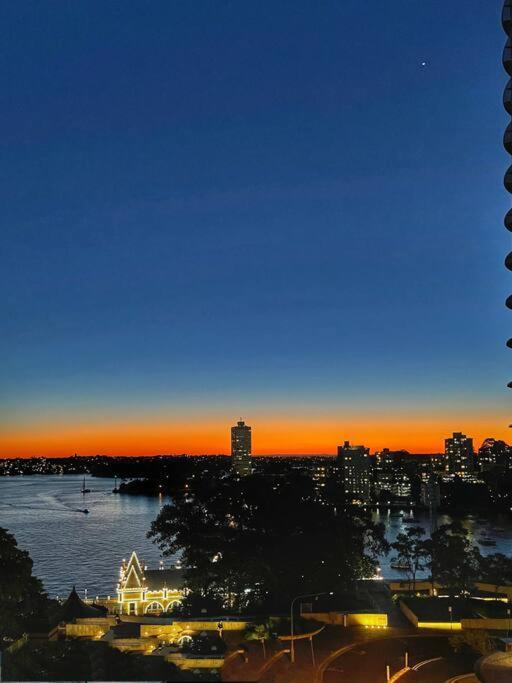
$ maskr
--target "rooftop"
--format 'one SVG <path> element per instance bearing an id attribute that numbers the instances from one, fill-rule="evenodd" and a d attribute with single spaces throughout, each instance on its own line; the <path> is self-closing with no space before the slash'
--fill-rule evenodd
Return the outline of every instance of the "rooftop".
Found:
<path id="1" fill-rule="evenodd" d="M 146 586 L 148 590 L 158 590 L 164 587 L 174 590 L 179 590 L 183 588 L 184 580 L 184 570 L 175 568 L 173 569 L 166 569 L 146 570 L 144 573 Z"/>
<path id="2" fill-rule="evenodd" d="M 98 605 L 88 605 L 83 601 L 81 600 L 73 586 L 69 596 L 62 606 L 60 616 L 60 620 L 66 622 L 71 622 L 79 618 L 95 618 L 104 617 L 107 613 L 107 609 Z"/>
<path id="3" fill-rule="evenodd" d="M 440 597 L 425 598 L 419 597 L 408 597 L 401 600 L 416 616 L 420 622 L 450 622 L 450 612 L 449 607 L 452 608 L 451 618 L 455 623 L 462 619 L 475 618 L 479 616 L 470 600 L 458 598 L 453 599 Z"/>

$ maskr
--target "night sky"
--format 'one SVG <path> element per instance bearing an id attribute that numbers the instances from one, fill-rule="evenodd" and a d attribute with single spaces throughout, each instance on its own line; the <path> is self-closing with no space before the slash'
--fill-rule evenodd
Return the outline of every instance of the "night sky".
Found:
<path id="1" fill-rule="evenodd" d="M 501 0 L 434 1 L 383 0 L 135 2 L 19 1 L 0 4 L 1 182 L 1 382 L 0 455 L 35 455 L 229 452 L 229 427 L 241 416 L 253 427 L 255 453 L 331 453 L 342 440 L 421 452 L 442 450 L 444 437 L 462 429 L 478 443 L 487 436 L 507 439 L 510 414 L 506 384 L 512 377 L 505 341 L 511 332 L 503 299 L 512 291 L 502 261 L 511 244 L 501 221 L 509 202 L 501 181 L 508 159 L 500 143 L 507 119 L 500 100 L 506 77 L 500 63 L 505 37 L 500 24 Z"/>

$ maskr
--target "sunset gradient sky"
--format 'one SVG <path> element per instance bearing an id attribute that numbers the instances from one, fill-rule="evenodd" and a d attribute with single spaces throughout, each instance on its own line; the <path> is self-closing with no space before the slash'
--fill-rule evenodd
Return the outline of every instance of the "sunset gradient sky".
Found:
<path id="1" fill-rule="evenodd" d="M 507 160 L 500 143 L 506 120 L 500 97 L 506 78 L 499 64 L 504 39 L 499 20 L 502 1 L 435 2 L 338 0 L 241 3 L 224 0 L 198 2 L 21 1 L 1 4 L 2 179 L 0 197 L 2 209 L 0 377 L 0 456 L 229 452 L 229 427 L 241 416 L 253 427 L 255 453 L 333 453 L 342 440 L 435 453 L 454 429 L 473 436 L 477 445 L 487 436 L 508 439 L 510 359 L 504 342 L 511 332 L 503 301 L 511 290 L 502 261 L 511 244 L 501 221 L 509 203 L 501 181 Z"/>

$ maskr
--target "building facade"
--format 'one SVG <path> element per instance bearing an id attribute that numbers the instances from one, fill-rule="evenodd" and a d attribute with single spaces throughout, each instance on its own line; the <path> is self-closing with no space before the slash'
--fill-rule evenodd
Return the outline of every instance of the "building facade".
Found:
<path id="1" fill-rule="evenodd" d="M 403 502 L 408 502 L 411 497 L 412 492 L 411 477 L 406 466 L 405 459 L 411 457 L 407 451 L 392 451 L 385 448 L 376 453 L 373 464 L 372 471 L 373 494 L 378 502 L 393 502 L 398 499 Z M 416 468 L 417 463 L 414 463 L 414 471 Z"/>
<path id="2" fill-rule="evenodd" d="M 321 497 L 322 493 L 326 486 L 329 469 L 326 464 L 314 464 L 311 471 L 311 476 L 315 490 L 316 494 Z"/>
<path id="3" fill-rule="evenodd" d="M 338 447 L 337 465 L 340 469 L 342 484 L 347 502 L 358 504 L 365 504 L 370 502 L 371 492 L 371 465 L 369 449 L 363 446 L 353 446 L 346 440 L 343 445 Z"/>
<path id="4" fill-rule="evenodd" d="M 121 565 L 117 588 L 118 608 L 119 614 L 138 615 L 153 615 L 170 614 L 176 607 L 180 605 L 184 595 L 182 569 L 176 566 L 168 569 L 162 568 L 150 571 L 140 560 L 134 551 L 127 563 L 124 559 Z"/>
<path id="5" fill-rule="evenodd" d="M 411 498 L 412 490 L 411 481 L 410 477 L 400 466 L 396 466 L 396 469 L 375 467 L 374 475 L 373 479 L 375 496 L 379 502 L 384 502 L 383 500 L 387 495 L 390 499 L 400 499 L 406 502 Z"/>
<path id="6" fill-rule="evenodd" d="M 446 472 L 451 475 L 456 475 L 463 478 L 472 474 L 474 469 L 474 459 L 473 440 L 460 432 L 455 432 L 452 437 L 445 440 L 445 462 Z"/>
<path id="7" fill-rule="evenodd" d="M 240 476 L 246 476 L 252 473 L 251 455 L 252 453 L 252 442 L 251 427 L 247 425 L 241 419 L 237 424 L 231 428 L 231 457 L 233 469 Z"/>
<path id="8" fill-rule="evenodd" d="M 422 505 L 436 511 L 441 502 L 441 498 L 440 483 L 438 475 L 433 472 L 428 477 L 422 478 L 420 492 L 420 501 Z"/>

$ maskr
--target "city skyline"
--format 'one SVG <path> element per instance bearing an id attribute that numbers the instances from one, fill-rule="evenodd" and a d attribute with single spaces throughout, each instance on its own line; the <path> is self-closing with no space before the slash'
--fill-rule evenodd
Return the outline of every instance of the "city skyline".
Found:
<path id="1" fill-rule="evenodd" d="M 376 683 L 410 679 L 418 683 L 512 680 L 512 487 L 510 277 L 512 270 L 512 0 L 468 0 L 464 3 L 360 0 L 305 0 L 173 2 L 168 0 L 21 0 L 0 4 L 2 35 L 0 322 L 0 679 L 7 681 L 274 681 L 282 683 Z"/>
<path id="2" fill-rule="evenodd" d="M 0 352 L 3 358 L 0 403 L 0 455 L 66 455 L 74 453 L 230 452 L 223 426 L 242 412 L 259 428 L 254 453 L 325 452 L 345 437 L 375 449 L 385 446 L 435 453 L 454 428 L 471 434 L 477 443 L 490 436 L 507 440 L 509 416 L 506 295 L 510 293 L 503 261 L 508 239 L 501 222 L 509 203 L 501 181 L 508 160 L 500 144 L 506 119 L 499 96 L 505 81 L 499 66 L 503 36 L 499 22 L 501 3 L 469 1 L 464 12 L 449 3 L 400 3 L 384 10 L 360 2 L 286 3 L 267 8 L 256 5 L 181 5 L 156 1 L 149 7 L 129 2 L 121 12 L 105 2 L 57 3 L 58 12 L 29 1 L 30 12 L 11 2 L 0 7 L 9 57 L 2 72 L 5 183 L 0 190 L 4 226 Z"/>
<path id="3" fill-rule="evenodd" d="M 107 424 L 100 440 L 95 429 L 91 434 L 85 424 L 77 440 L 75 428 L 69 433 L 63 429 L 59 430 L 59 439 L 53 442 L 52 448 L 45 452 L 34 450 L 28 445 L 20 450 L 20 437 L 15 440 L 16 446 L 9 447 L 9 435 L 0 436 L 0 458 L 11 457 L 68 457 L 74 453 L 85 456 L 100 454 L 112 456 L 193 455 L 227 455 L 233 452 L 232 433 L 228 421 L 219 428 L 216 423 L 180 425 L 181 433 L 173 434 L 172 425 L 158 425 L 151 423 L 146 426 L 147 436 L 142 445 L 129 439 L 133 434 L 140 435 L 140 425 L 126 425 L 122 427 L 127 445 L 108 448 L 108 444 L 119 444 L 120 425 L 116 425 L 114 430 L 110 431 L 111 426 Z M 252 451 L 253 456 L 280 455 L 336 455 L 339 444 L 348 439 L 352 443 L 364 445 L 373 454 L 385 448 L 395 451 L 404 450 L 412 453 L 435 454 L 444 452 L 446 440 L 457 432 L 449 425 L 437 441 L 429 440 L 433 447 L 422 447 L 420 440 L 415 447 L 390 435 L 386 437 L 386 430 L 373 435 L 362 425 L 347 431 L 322 422 L 318 434 L 302 434 L 300 422 L 279 424 L 279 432 L 282 440 L 275 442 L 270 441 L 278 431 L 275 420 L 269 424 L 256 422 L 256 437 Z M 486 439 L 493 438 L 507 442 L 507 433 L 503 436 L 470 429 L 469 437 L 477 449 Z M 204 441 L 195 449 L 185 448 L 186 443 L 190 443 L 190 436 L 199 430 Z M 81 444 L 80 448 L 68 447 L 75 434 L 75 443 Z M 104 448 L 95 448 L 87 445 L 101 443 Z M 424 424 L 424 433 L 429 434 L 429 423 Z M 265 447 L 266 443 L 277 443 L 276 447 Z M 311 448 L 300 448 L 300 444 L 310 444 Z M 317 443 L 323 444 L 324 448 L 314 448 Z M 157 444 L 151 449 L 151 443 Z"/>

